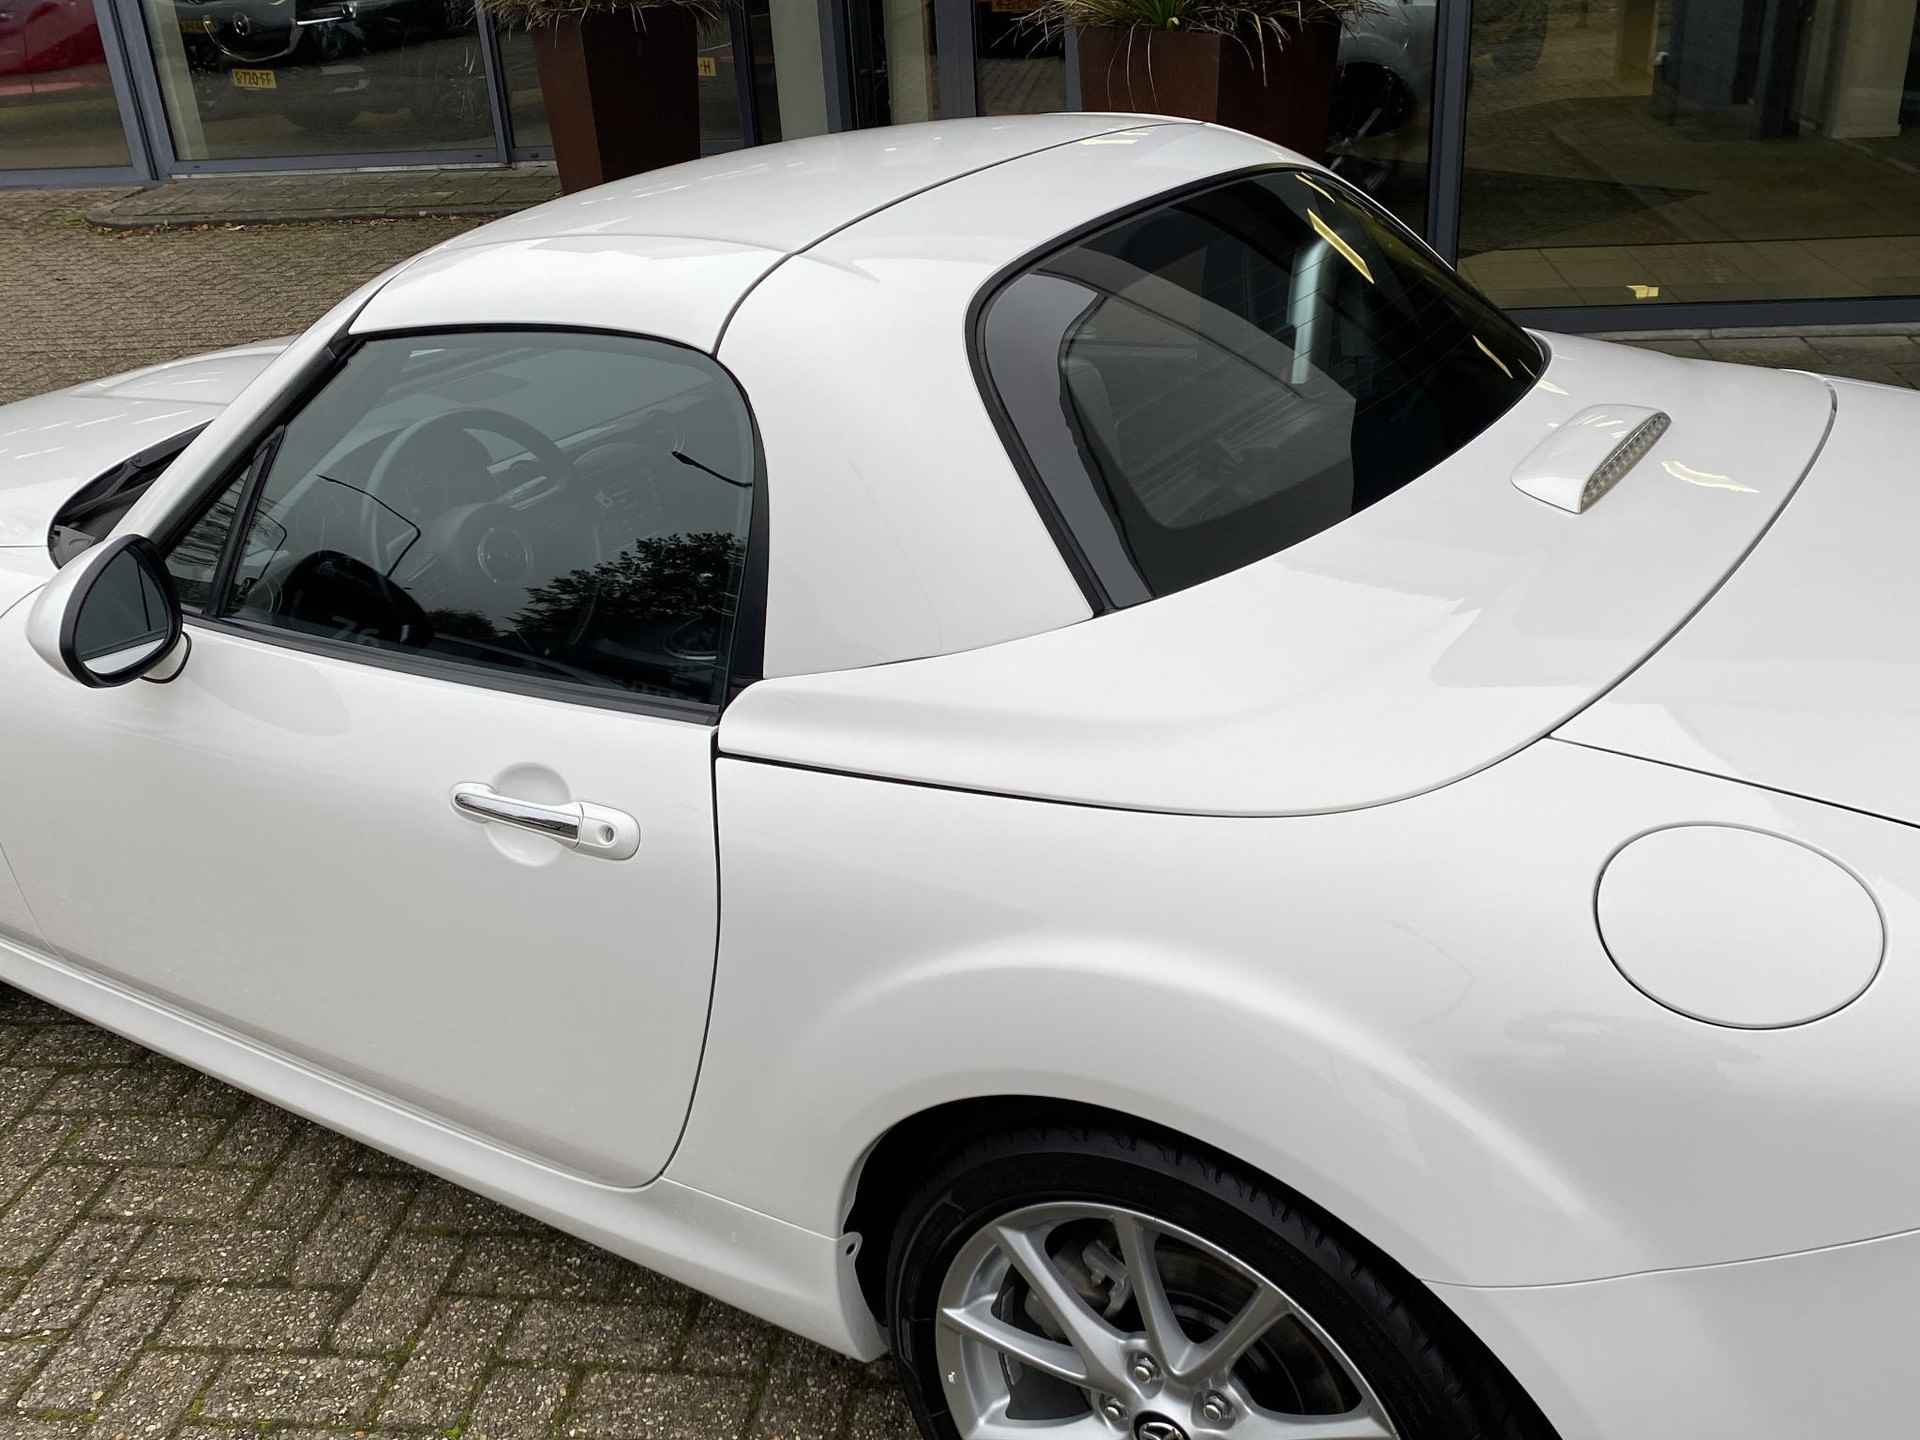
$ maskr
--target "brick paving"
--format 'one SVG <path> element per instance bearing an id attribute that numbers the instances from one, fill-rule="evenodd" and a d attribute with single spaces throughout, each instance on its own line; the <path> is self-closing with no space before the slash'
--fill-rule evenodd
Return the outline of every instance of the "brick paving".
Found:
<path id="1" fill-rule="evenodd" d="M 558 1437 L 574 1440 L 907 1440 L 914 1432 L 887 1364 L 857 1365 L 713 1301 L 0 987 L 0 1427 L 2 1440 L 236 1440 L 241 1433 L 421 1440 Z"/>
<path id="2" fill-rule="evenodd" d="M 913 1430 L 887 1367 L 854 1365 L 623 1262 L 0 987 L 0 1440 L 233 1440 L 241 1431 L 301 1437 L 598 1437 L 904 1440 Z M 0 402 L 142 364 L 302 328 L 359 280 L 474 223 L 472 217 L 101 233 L 82 217 L 125 191 L 0 191 Z M 1880 333 L 1658 333 L 1635 342 L 1676 353 L 1812 368 L 1905 384 L 1920 380 L 1920 340 L 1887 327 Z"/>
<path id="3" fill-rule="evenodd" d="M 1911 388 L 1920 387 L 1920 329 L 1904 326 L 1864 326 L 1793 330 L 1779 328 L 1696 332 L 1661 332 L 1615 337 L 1640 347 L 1686 357 L 1798 369 Z"/>
<path id="4" fill-rule="evenodd" d="M 105 233 L 86 224 L 86 209 L 125 190 L 0 191 L 0 403 L 141 365 L 302 329 L 360 282 L 419 250 L 482 222 L 472 217 Z"/>

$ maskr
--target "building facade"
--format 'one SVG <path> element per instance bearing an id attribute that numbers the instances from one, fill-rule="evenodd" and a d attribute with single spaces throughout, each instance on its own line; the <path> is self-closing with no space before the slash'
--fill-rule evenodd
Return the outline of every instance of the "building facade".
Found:
<path id="1" fill-rule="evenodd" d="M 1570 330 L 1680 325 L 1920 320 L 1920 0 L 1384 0 L 1342 37 L 1330 163 L 1409 221 L 1497 300 L 1536 322 Z M 231 171 L 512 163 L 552 153 L 528 36 L 489 25 L 469 0 L 0 0 L 0 185 L 111 184 Z M 697 63 L 702 146 L 709 154 L 826 131 L 939 118 L 1074 109 L 1080 101 L 1075 43 L 1040 43 L 1018 23 L 1032 0 L 750 0 L 704 28 Z"/>

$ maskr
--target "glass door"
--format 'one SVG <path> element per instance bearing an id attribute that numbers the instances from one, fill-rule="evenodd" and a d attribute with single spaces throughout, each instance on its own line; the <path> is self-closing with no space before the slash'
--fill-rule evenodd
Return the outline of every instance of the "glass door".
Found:
<path id="1" fill-rule="evenodd" d="M 526 29 L 518 27 L 495 26 L 495 35 L 513 149 L 516 154 L 551 152 L 552 138 L 539 80 L 532 37 Z"/>
<path id="2" fill-rule="evenodd" d="M 1477 0 L 1473 15 L 1460 243 L 1463 270 L 1497 301 L 1514 306 L 1614 305 L 1653 308 L 1670 302 L 1780 300 L 1920 293 L 1920 42 L 1915 0 L 1856 5 L 1837 0 Z"/>
<path id="3" fill-rule="evenodd" d="M 1064 35 L 1043 35 L 1030 21 L 1039 0 L 967 0 L 972 7 L 978 113 L 985 115 L 1048 113 L 1069 109 Z"/>
<path id="4" fill-rule="evenodd" d="M 399 155 L 487 159 L 497 156 L 485 64 L 471 0 L 139 0 L 174 156 L 186 164 L 296 156 Z"/>
<path id="5" fill-rule="evenodd" d="M 781 94 L 776 76 L 777 47 L 769 0 L 746 0 L 699 19 L 696 62 L 702 155 L 716 154 L 782 138 Z M 533 38 L 525 28 L 495 27 L 495 36 L 506 100 L 513 153 L 524 158 L 551 153 L 552 138 L 539 79 Z M 818 26 L 811 37 L 817 54 Z"/>
<path id="6" fill-rule="evenodd" d="M 851 0 L 847 7 L 849 60 L 852 77 L 853 122 L 857 128 L 931 120 L 940 113 L 934 0 Z"/>
<path id="7" fill-rule="evenodd" d="M 1372 12 L 1354 19 L 1344 28 L 1339 47 L 1329 131 L 1328 163 L 1338 174 L 1374 196 L 1417 232 L 1426 229 L 1438 6 L 1435 0 L 1382 0 Z"/>

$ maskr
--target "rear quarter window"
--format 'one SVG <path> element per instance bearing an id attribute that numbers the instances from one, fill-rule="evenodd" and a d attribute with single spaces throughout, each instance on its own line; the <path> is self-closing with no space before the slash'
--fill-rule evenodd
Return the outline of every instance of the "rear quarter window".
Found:
<path id="1" fill-rule="evenodd" d="M 1051 251 L 1002 282 L 984 304 L 975 339 L 987 387 L 1010 441 L 1085 578 L 1109 605 L 1124 606 L 1202 582 L 1296 544 L 1393 493 L 1471 441 L 1529 390 L 1544 364 L 1539 345 L 1437 261 L 1383 212 L 1323 174 L 1281 170 L 1234 179 L 1151 205 Z"/>

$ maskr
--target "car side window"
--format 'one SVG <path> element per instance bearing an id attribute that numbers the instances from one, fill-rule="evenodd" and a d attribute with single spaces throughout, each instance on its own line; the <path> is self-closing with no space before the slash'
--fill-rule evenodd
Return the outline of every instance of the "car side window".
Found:
<path id="1" fill-rule="evenodd" d="M 718 704 L 725 696 L 734 620 L 743 579 L 757 459 L 752 421 L 734 381 L 707 355 L 665 342 L 581 332 L 499 331 L 373 339 L 357 349 L 271 445 L 256 498 L 223 495 L 176 545 L 169 562 L 184 591 L 220 583 L 211 533 L 223 538 L 241 511 L 248 529 L 218 604 L 207 609 L 234 621 L 558 685 Z"/>
<path id="2" fill-rule="evenodd" d="M 1531 389 L 1544 364 L 1540 345 L 1441 265 L 1374 204 L 1326 175 L 1286 169 L 1225 181 L 1131 213 L 1030 263 L 988 297 L 977 343 L 1013 442 L 1109 603 L 1126 606 L 1203 582 L 1312 538 L 1411 483 L 1473 440 Z"/>
<path id="3" fill-rule="evenodd" d="M 224 487 L 218 496 L 168 551 L 166 561 L 183 609 L 190 613 L 204 612 L 211 594 L 212 582 L 248 476 L 245 471 Z"/>

